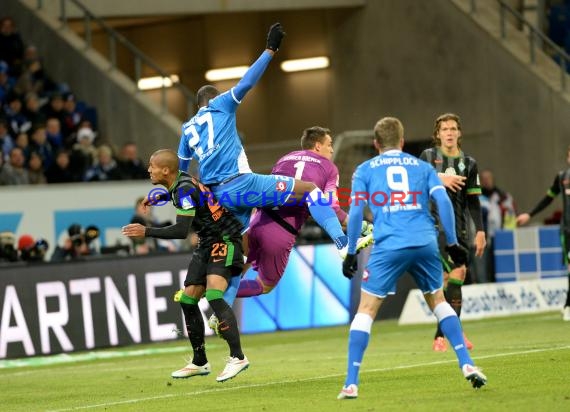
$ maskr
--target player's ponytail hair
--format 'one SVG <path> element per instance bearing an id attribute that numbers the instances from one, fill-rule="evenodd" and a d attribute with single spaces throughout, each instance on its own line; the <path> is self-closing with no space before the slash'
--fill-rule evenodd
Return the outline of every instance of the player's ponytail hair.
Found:
<path id="1" fill-rule="evenodd" d="M 441 139 L 437 136 L 440 129 L 442 122 L 452 120 L 456 122 L 459 131 L 461 131 L 461 122 L 460 118 L 457 114 L 451 113 L 445 113 L 437 117 L 435 121 L 434 126 L 432 137 L 434 146 L 441 147 Z M 462 136 L 460 136 L 458 140 L 458 147 L 461 147 Z"/>

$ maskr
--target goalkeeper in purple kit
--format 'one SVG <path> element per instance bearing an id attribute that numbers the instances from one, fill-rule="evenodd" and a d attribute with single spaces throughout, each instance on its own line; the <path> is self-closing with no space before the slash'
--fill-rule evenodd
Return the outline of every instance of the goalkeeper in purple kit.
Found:
<path id="1" fill-rule="evenodd" d="M 304 203 L 279 207 L 258 209 L 252 217 L 248 237 L 249 251 L 247 257 L 253 268 L 259 273 L 255 280 L 242 279 L 239 286 L 237 297 L 249 297 L 269 293 L 277 284 L 283 275 L 291 252 L 300 229 L 309 217 L 309 211 Z M 332 206 L 340 223 L 346 226 L 348 221 L 347 214 L 340 208 L 336 194 L 339 178 L 337 166 L 331 161 L 333 154 L 333 149 L 331 133 L 329 129 L 315 126 L 304 130 L 301 139 L 302 150 L 291 152 L 279 159 L 273 168 L 272 173 L 278 175 L 289 176 L 305 181 L 314 183 L 325 195 L 325 201 Z M 358 250 L 370 245 L 373 236 L 369 235 L 359 239 Z"/>

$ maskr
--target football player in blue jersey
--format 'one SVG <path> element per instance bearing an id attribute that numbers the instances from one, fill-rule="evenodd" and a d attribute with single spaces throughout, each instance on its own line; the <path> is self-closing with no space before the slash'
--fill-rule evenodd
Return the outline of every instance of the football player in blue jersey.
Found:
<path id="1" fill-rule="evenodd" d="M 337 399 L 357 398 L 358 394 L 358 376 L 361 362 L 368 343 L 372 324 L 386 296 L 395 293 L 397 280 L 406 272 L 412 275 L 456 353 L 463 376 L 477 389 L 486 384 L 487 378 L 473 363 L 465 344 L 459 317 L 443 296 L 443 275 L 433 218 L 430 212 L 430 197 L 436 203 L 447 240 L 447 250 L 453 260 L 459 264 L 467 260 L 467 250 L 459 244 L 456 236 L 453 208 L 445 189 L 433 168 L 427 163 L 402 151 L 404 140 L 404 131 L 401 121 L 392 117 L 384 117 L 375 126 L 375 146 L 381 154 L 359 165 L 353 176 L 348 228 L 349 241 L 348 254 L 343 264 L 343 274 L 350 279 L 357 270 L 356 249 L 364 207 L 368 205 L 373 215 L 374 233 L 374 245 L 366 268 L 368 276 L 362 280 L 360 304 L 350 327 L 348 350 L 348 368 L 345 383 Z"/>
<path id="2" fill-rule="evenodd" d="M 295 202 L 295 204 L 306 203 L 311 215 L 333 240 L 339 250 L 347 245 L 347 238 L 328 199 L 314 183 L 302 181 L 289 176 L 271 175 L 261 175 L 252 172 L 236 128 L 236 110 L 248 91 L 257 83 L 277 51 L 285 34 L 280 23 L 276 23 L 270 27 L 267 37 L 266 48 L 258 59 L 253 63 L 240 81 L 228 91 L 221 93 L 212 85 L 202 86 L 197 93 L 198 111 L 190 120 L 182 125 L 182 132 L 178 152 L 181 170 L 186 171 L 192 158 L 198 160 L 200 180 L 211 189 L 213 194 L 220 204 L 231 211 L 242 223 L 247 230 L 252 208 L 257 207 L 274 207 Z M 239 282 L 230 286 L 224 296 L 230 305 L 234 302 Z"/>

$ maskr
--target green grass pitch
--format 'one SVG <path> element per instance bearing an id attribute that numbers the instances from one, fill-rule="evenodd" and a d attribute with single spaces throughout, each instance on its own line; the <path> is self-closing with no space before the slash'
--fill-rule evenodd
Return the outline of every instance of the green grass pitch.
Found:
<path id="1" fill-rule="evenodd" d="M 215 337 L 207 338 L 208 354 L 214 372 L 208 376 L 177 380 L 170 379 L 170 372 L 183 367 L 190 350 L 188 343 L 182 340 L 168 343 L 98 351 L 99 359 L 78 361 L 44 366 L 7 367 L 0 362 L 1 410 L 6 411 L 206 411 L 439 411 L 570 411 L 570 323 L 563 322 L 559 312 L 464 322 L 465 330 L 475 346 L 472 355 L 489 379 L 488 385 L 475 391 L 462 376 L 451 349 L 445 353 L 435 353 L 430 349 L 435 326 L 398 326 L 395 321 L 376 322 L 373 326 L 370 343 L 362 365 L 358 399 L 338 401 L 336 397 L 344 380 L 348 326 L 243 336 L 242 344 L 251 364 L 250 368 L 230 381 L 220 384 L 215 381 L 216 374 L 222 370 L 227 352 L 225 342 Z"/>

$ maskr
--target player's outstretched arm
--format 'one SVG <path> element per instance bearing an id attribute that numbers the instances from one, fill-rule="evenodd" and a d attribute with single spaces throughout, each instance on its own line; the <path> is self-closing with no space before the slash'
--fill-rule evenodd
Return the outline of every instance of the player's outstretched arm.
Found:
<path id="1" fill-rule="evenodd" d="M 537 214 L 543 210 L 552 203 L 556 194 L 552 197 L 551 192 L 544 196 L 538 204 L 534 207 L 532 211 L 528 213 L 524 213 L 520 214 L 517 218 L 517 225 L 522 225 L 526 224 L 531 217 Z"/>
<path id="2" fill-rule="evenodd" d="M 281 44 L 283 38 L 286 34 L 283 29 L 282 24 L 278 22 L 273 24 L 270 28 L 267 36 L 266 47 L 267 50 L 271 50 L 273 52 L 277 52 Z"/>
<path id="3" fill-rule="evenodd" d="M 529 213 L 520 213 L 516 218 L 516 222 L 517 226 L 521 226 L 526 224 L 530 219 L 531 217 Z"/>
<path id="4" fill-rule="evenodd" d="M 127 225 L 122 228 L 122 234 L 128 237 L 150 237 L 164 239 L 186 239 L 193 219 L 193 216 L 177 215 L 175 224 L 164 227 L 157 228 L 151 227 L 146 227 L 140 224 L 131 224 Z"/>
<path id="5" fill-rule="evenodd" d="M 239 102 L 243 99 L 248 91 L 255 86 L 265 71 L 274 54 L 279 48 L 285 33 L 280 23 L 276 23 L 271 26 L 267 36 L 266 48 L 262 54 L 250 67 L 243 77 L 232 90 L 233 97 Z"/>

